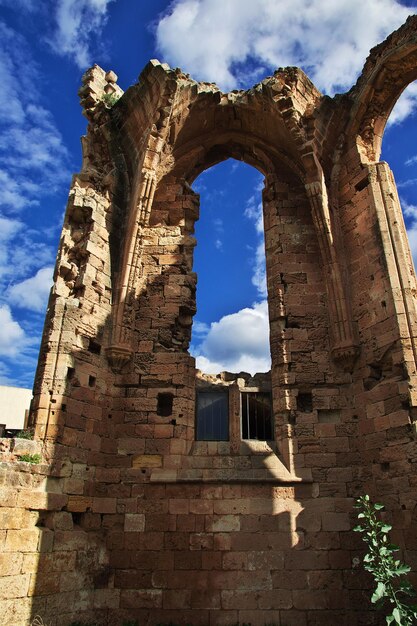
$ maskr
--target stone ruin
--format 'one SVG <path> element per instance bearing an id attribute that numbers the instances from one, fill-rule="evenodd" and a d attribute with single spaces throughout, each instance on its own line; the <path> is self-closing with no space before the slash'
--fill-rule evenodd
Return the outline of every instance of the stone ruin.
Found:
<path id="1" fill-rule="evenodd" d="M 207 626 L 234 624 L 301 626 L 381 624 L 385 619 L 369 605 L 371 582 L 358 563 L 363 552 L 360 538 L 350 530 L 355 523 L 354 498 L 365 493 L 384 503 L 405 560 L 417 571 L 417 475 L 416 280 L 394 178 L 387 163 L 379 161 L 383 132 L 389 115 L 402 90 L 417 77 L 417 16 L 412 18 L 372 51 L 355 86 L 347 93 L 330 98 L 322 95 L 299 68 L 283 68 L 247 91 L 221 92 L 215 84 L 199 83 L 178 70 L 151 60 L 135 85 L 123 93 L 114 74 L 95 66 L 84 75 L 80 98 L 88 124 L 81 172 L 73 177 L 59 249 L 35 383 L 31 418 L 44 459 L 42 464 L 1 463 L 1 612 L 3 626 L 24 626 L 39 614 L 49 626 L 66 626 L 73 621 L 117 626 L 136 619 L 141 626 L 172 623 Z M 266 177 L 263 197 L 272 369 L 267 375 L 225 374 L 214 377 L 200 375 L 188 350 L 193 319 L 197 276 L 193 273 L 194 225 L 199 215 L 199 197 L 190 186 L 199 173 L 230 156 L 255 166 Z"/>

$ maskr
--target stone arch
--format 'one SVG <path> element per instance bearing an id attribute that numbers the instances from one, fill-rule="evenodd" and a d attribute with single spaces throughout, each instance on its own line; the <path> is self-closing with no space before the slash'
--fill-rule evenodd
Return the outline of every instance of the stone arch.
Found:
<path id="1" fill-rule="evenodd" d="M 373 49 L 356 84 L 349 94 L 353 100 L 348 127 L 346 133 L 349 142 L 355 141 L 363 162 L 371 162 L 378 161 L 380 156 L 384 130 L 390 114 L 396 102 L 406 87 L 417 78 L 417 16 L 410 16 L 404 25 L 394 32 L 382 43 Z"/>
<path id="2" fill-rule="evenodd" d="M 401 295 L 393 300 L 393 307 L 400 318 L 405 320 L 403 334 L 407 336 L 409 349 L 406 358 L 408 374 L 413 379 L 417 368 L 417 342 L 414 329 L 417 318 L 417 309 L 414 294 L 416 290 L 416 278 L 399 198 L 393 174 L 388 164 L 379 161 L 384 131 L 390 114 L 396 102 L 406 87 L 417 78 L 417 16 L 410 16 L 404 24 L 384 41 L 373 49 L 356 84 L 346 96 L 349 112 L 345 131 L 341 135 L 346 142 L 342 159 L 336 162 L 335 169 L 340 173 L 340 164 L 348 171 L 355 172 L 353 188 L 346 194 L 345 175 L 337 176 L 339 185 L 339 197 L 342 206 L 349 195 L 353 206 L 363 201 L 363 194 L 367 194 L 369 206 L 374 215 L 388 270 L 389 288 Z"/>
<path id="3" fill-rule="evenodd" d="M 118 91 L 114 76 L 96 67 L 85 76 L 81 95 L 89 123 L 83 170 L 74 179 L 56 268 L 59 275 L 50 301 L 32 407 L 37 439 L 44 440 L 46 494 L 40 491 L 38 470 L 10 476 L 11 501 L 40 512 L 41 525 L 24 537 L 64 565 L 61 586 L 39 567 L 35 588 L 32 573 L 23 577 L 47 611 L 43 618 L 55 620 L 61 607 L 66 619 L 96 619 L 99 609 L 104 620 L 136 619 L 153 622 L 250 622 L 336 623 L 343 614 L 352 624 L 366 621 L 364 597 L 356 593 L 362 581 L 351 577 L 358 549 L 350 539 L 352 498 L 364 492 L 385 503 L 398 528 L 398 540 L 415 557 L 412 529 L 416 478 L 414 459 L 417 408 L 415 352 L 417 317 L 413 315 L 415 284 L 407 267 L 394 184 L 386 165 L 362 160 L 355 144 L 367 112 L 360 104 L 371 99 L 366 76 L 350 94 L 324 99 L 299 69 L 281 70 L 249 91 L 222 95 L 214 85 L 200 84 L 178 71 L 153 61 L 113 108 L 107 110 L 101 95 Z M 199 170 L 231 153 L 261 166 L 267 177 L 264 200 L 271 227 L 281 228 L 270 249 L 274 335 L 283 350 L 275 352 L 275 441 L 249 443 L 230 431 L 230 441 L 194 441 L 196 370 L 175 325 L 187 330 L 192 306 L 192 223 L 198 212 L 198 199 L 188 185 Z M 236 402 L 228 405 L 238 423 L 240 397 L 254 381 L 225 375 L 213 382 L 231 390 Z M 62 591 L 68 593 L 68 573 L 83 588 L 74 605 L 62 607 Z M 328 325 L 333 331 L 333 355 L 347 366 L 358 356 L 350 373 L 334 366 L 329 355 Z M 108 238 L 120 227 L 117 268 Z M 386 44 L 366 64 L 371 75 Z M 80 259 L 79 271 L 66 262 L 75 255 Z M 356 355 L 355 322 L 362 351 Z M 23 524 L 37 522 L 18 511 Z M 7 530 L 7 545 L 16 552 L 14 541 Z M 16 484 L 26 486 L 15 500 Z M 415 18 L 399 33 L 409 33 Z"/>
<path id="4" fill-rule="evenodd" d="M 263 172 L 268 181 L 280 172 L 305 186 L 312 210 L 329 297 L 329 309 L 334 357 L 350 368 L 356 353 L 356 341 L 346 294 L 346 287 L 342 279 L 342 255 L 336 253 L 336 243 L 339 239 L 329 213 L 326 187 L 319 160 L 313 154 L 308 129 L 308 120 L 311 110 L 322 97 L 300 69 L 290 68 L 279 72 L 248 91 L 222 94 L 215 85 L 196 83 L 178 71 L 164 70 L 170 93 L 169 105 L 164 109 L 164 126 L 157 139 L 151 134 L 143 161 L 143 167 L 132 194 L 133 199 L 131 214 L 139 227 L 146 227 L 151 213 L 153 196 L 156 188 L 173 177 L 189 184 L 204 169 L 230 156 L 241 159 Z M 112 361 L 114 354 L 121 353 L 123 364 L 129 357 L 129 338 L 124 330 L 130 325 L 123 318 L 127 291 L 133 292 L 140 260 L 140 246 L 137 229 L 129 228 L 124 247 L 124 284 L 119 287 L 113 314 L 113 340 L 109 353 Z"/>

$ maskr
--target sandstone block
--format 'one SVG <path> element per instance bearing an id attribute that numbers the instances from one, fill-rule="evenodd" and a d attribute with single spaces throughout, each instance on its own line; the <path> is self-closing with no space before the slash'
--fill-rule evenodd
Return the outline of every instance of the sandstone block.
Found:
<path id="1" fill-rule="evenodd" d="M 13 599 L 26 597 L 28 594 L 30 579 L 30 574 L 21 574 L 19 575 L 6 576 L 2 579 L 2 583 L 0 586 L 0 600 L 9 599 Z"/>
<path id="2" fill-rule="evenodd" d="M 162 457 L 159 455 L 146 454 L 142 455 L 137 455 L 132 458 L 132 466 L 134 469 L 147 468 L 158 468 L 162 467 Z"/>
<path id="3" fill-rule="evenodd" d="M 145 529 L 145 515 L 141 514 L 129 514 L 129 513 L 125 515 L 124 530 L 127 532 L 143 532 Z"/>
<path id="4" fill-rule="evenodd" d="M 7 532 L 4 550 L 6 552 L 34 552 L 38 549 L 39 531 L 38 529 L 35 530 L 8 530 Z"/>

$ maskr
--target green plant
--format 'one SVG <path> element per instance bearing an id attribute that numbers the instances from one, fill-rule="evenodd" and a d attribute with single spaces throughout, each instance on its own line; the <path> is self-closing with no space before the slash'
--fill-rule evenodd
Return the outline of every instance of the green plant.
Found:
<path id="1" fill-rule="evenodd" d="M 33 440 L 34 436 L 34 430 L 30 428 L 26 429 L 24 429 L 20 431 L 16 434 L 16 438 L 31 440 Z"/>
<path id="2" fill-rule="evenodd" d="M 39 464 L 41 461 L 41 455 L 37 453 L 35 454 L 24 454 L 20 455 L 19 460 L 21 461 L 30 463 L 35 464 Z"/>
<path id="3" fill-rule="evenodd" d="M 105 104 L 106 108 L 112 108 L 120 98 L 120 95 L 118 95 L 113 93 L 111 94 L 104 94 L 101 99 L 104 104 Z"/>
<path id="4" fill-rule="evenodd" d="M 392 526 L 379 519 L 379 514 L 384 508 L 382 504 L 373 504 L 367 494 L 357 499 L 355 507 L 359 509 L 358 517 L 361 523 L 352 530 L 362 533 L 362 539 L 368 545 L 368 550 L 364 557 L 364 567 L 373 577 L 376 584 L 376 588 L 371 598 L 371 602 L 381 609 L 387 600 L 393 609 L 390 614 L 386 616 L 386 623 L 401 626 L 412 626 L 417 618 L 417 606 L 406 603 L 404 598 L 416 596 L 415 590 L 405 576 L 412 569 L 394 557 L 399 548 L 389 542 L 389 536 Z"/>

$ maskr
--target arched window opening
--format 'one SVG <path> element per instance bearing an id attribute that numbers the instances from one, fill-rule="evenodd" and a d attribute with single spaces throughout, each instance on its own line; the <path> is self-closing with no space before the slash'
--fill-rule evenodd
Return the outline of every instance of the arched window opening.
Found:
<path id="1" fill-rule="evenodd" d="M 198 275 L 197 292 L 197 311 L 194 321 L 190 352 L 196 357 L 196 367 L 208 374 L 216 374 L 222 371 L 255 373 L 269 371 L 271 366 L 268 307 L 266 288 L 265 254 L 263 229 L 262 197 L 263 177 L 258 171 L 242 162 L 230 159 L 203 172 L 192 186 L 200 195 L 200 218 L 196 225 L 197 244 L 194 255 L 194 270 Z"/>
<path id="2" fill-rule="evenodd" d="M 381 160 L 386 161 L 392 170 L 395 178 L 408 236 L 410 247 L 414 262 L 414 266 L 417 267 L 417 80 L 408 86 L 397 101 L 388 119 L 384 133 L 382 147 Z"/>

